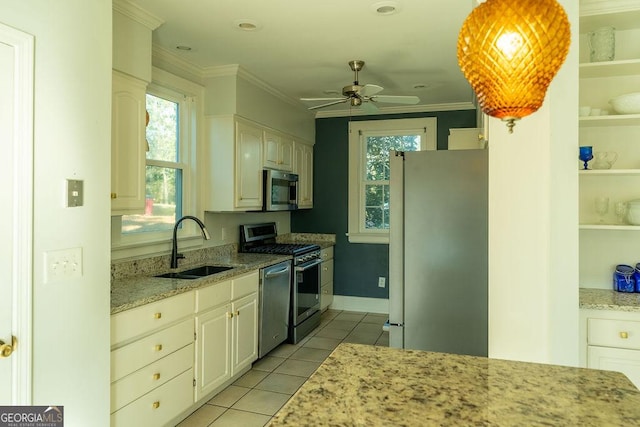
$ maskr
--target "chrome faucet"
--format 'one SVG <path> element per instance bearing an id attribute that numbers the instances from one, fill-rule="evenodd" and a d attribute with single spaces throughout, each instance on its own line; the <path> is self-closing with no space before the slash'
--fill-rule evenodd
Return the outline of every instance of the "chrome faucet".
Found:
<path id="1" fill-rule="evenodd" d="M 177 230 L 181 222 L 187 219 L 190 219 L 196 222 L 200 228 L 204 239 L 209 241 L 210 236 L 203 222 L 196 217 L 187 215 L 179 219 L 175 224 L 173 231 L 172 244 L 171 261 L 170 268 L 178 268 L 178 259 L 185 259 L 184 255 L 177 252 Z"/>

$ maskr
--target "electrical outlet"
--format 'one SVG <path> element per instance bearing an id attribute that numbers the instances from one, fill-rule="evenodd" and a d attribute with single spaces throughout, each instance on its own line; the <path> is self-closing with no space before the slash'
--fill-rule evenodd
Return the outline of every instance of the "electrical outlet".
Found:
<path id="1" fill-rule="evenodd" d="M 49 282 L 67 278 L 82 277 L 82 248 L 73 248 L 64 250 L 50 251 L 45 253 L 45 271 L 46 273 L 45 282 Z"/>
<path id="2" fill-rule="evenodd" d="M 378 287 L 383 288 L 385 288 L 386 284 L 386 278 L 381 276 L 380 276 L 378 280 Z"/>

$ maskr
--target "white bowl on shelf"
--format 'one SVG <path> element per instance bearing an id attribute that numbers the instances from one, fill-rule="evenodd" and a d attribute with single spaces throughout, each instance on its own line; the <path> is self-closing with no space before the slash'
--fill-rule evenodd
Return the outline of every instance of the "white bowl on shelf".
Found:
<path id="1" fill-rule="evenodd" d="M 632 225 L 640 225 L 640 199 L 635 199 L 627 202 L 628 209 L 627 214 L 627 221 Z"/>
<path id="2" fill-rule="evenodd" d="M 636 114 L 640 113 L 640 92 L 636 92 L 617 96 L 619 97 L 612 98 L 609 102 L 612 106 L 615 112 L 619 114 Z"/>

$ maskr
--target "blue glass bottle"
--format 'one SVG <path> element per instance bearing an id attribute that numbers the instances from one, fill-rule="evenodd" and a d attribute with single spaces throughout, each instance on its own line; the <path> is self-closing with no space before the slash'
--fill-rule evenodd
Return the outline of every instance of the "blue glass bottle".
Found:
<path id="1" fill-rule="evenodd" d="M 613 289 L 619 292 L 634 292 L 636 287 L 636 280 L 634 277 L 635 269 L 628 265 L 617 265 L 615 271 L 613 275 Z"/>

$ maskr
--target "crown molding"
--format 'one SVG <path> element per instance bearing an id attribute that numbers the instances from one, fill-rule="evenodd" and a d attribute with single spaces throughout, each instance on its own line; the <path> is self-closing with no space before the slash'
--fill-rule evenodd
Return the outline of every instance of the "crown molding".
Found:
<path id="1" fill-rule="evenodd" d="M 153 31 L 154 30 L 164 23 L 164 20 L 150 13 L 138 6 L 126 0 L 113 0 L 112 4 L 113 10 L 117 11 L 143 25 Z"/>
<path id="2" fill-rule="evenodd" d="M 449 103 L 433 104 L 409 106 L 379 107 L 379 111 L 375 113 L 367 112 L 363 111 L 362 109 L 356 108 L 349 110 L 333 110 L 317 111 L 315 118 L 321 118 L 359 116 L 398 114 L 424 112 L 440 112 L 445 111 L 468 110 L 476 109 L 476 106 L 471 102 L 460 102 L 458 103 Z"/>
<path id="3" fill-rule="evenodd" d="M 184 59 L 172 51 L 169 50 L 154 43 L 152 46 L 152 59 L 161 63 L 166 63 L 171 65 L 171 66 L 196 77 L 199 79 L 203 79 L 203 72 L 202 68 Z"/>
<path id="4" fill-rule="evenodd" d="M 580 16 L 589 16 L 602 14 L 626 12 L 640 10 L 640 1 L 636 0 L 580 0 L 579 12 Z"/>

